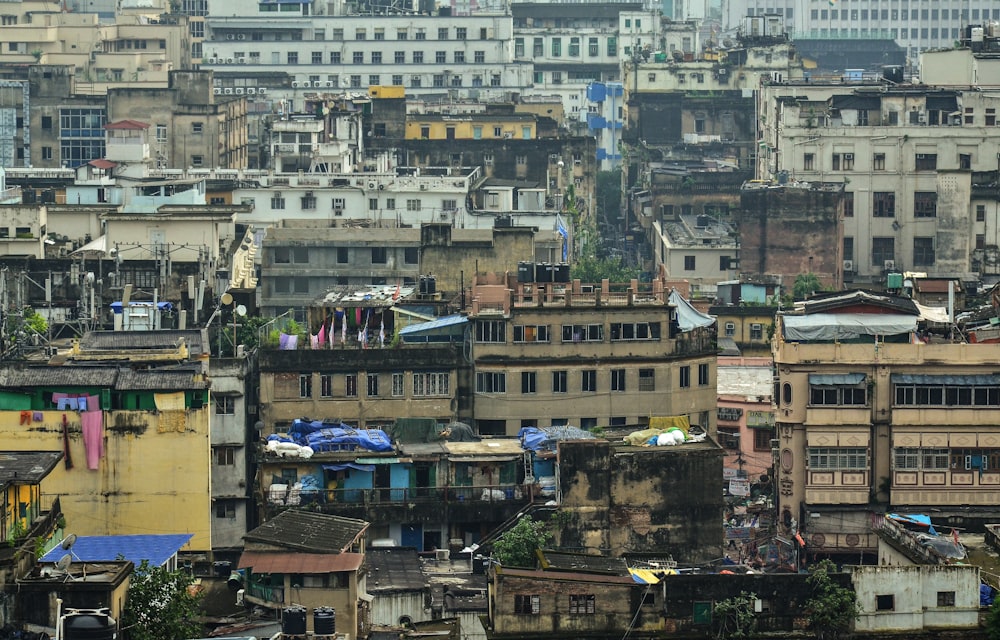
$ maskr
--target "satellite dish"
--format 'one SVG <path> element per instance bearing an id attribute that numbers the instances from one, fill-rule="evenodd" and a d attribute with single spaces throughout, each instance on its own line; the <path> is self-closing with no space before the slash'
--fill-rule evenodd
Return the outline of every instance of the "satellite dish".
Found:
<path id="1" fill-rule="evenodd" d="M 236 307 L 235 311 L 237 315 L 241 317 L 246 315 L 247 311 L 246 306 L 241 304 Z"/>
<path id="2" fill-rule="evenodd" d="M 72 563 L 72 558 L 70 554 L 65 554 L 55 563 L 55 567 L 58 571 L 63 572 L 67 572 L 69 568 Z"/>
<path id="3" fill-rule="evenodd" d="M 221 296 L 221 300 L 222 304 L 227 305 L 232 304 L 233 300 L 233 296 L 230 293 L 226 292 Z"/>
<path id="4" fill-rule="evenodd" d="M 77 540 L 77 534 L 69 534 L 61 543 L 61 548 L 66 551 L 70 550 Z"/>

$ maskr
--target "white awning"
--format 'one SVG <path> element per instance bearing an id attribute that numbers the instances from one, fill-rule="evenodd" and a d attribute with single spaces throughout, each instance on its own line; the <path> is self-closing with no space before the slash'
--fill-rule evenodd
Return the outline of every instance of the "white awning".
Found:
<path id="1" fill-rule="evenodd" d="M 107 249 L 107 240 L 106 235 L 102 235 L 79 248 L 71 253 L 71 255 L 101 254 L 102 257 L 106 255 Z"/>

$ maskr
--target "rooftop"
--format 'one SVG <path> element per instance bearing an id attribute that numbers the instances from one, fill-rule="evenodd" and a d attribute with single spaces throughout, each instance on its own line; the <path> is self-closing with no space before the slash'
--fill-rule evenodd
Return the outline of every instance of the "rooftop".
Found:
<path id="1" fill-rule="evenodd" d="M 406 299 L 413 294 L 415 289 L 411 286 L 389 285 L 372 285 L 362 288 L 343 286 L 335 287 L 314 300 L 313 305 L 317 307 L 334 307 L 341 306 L 366 308 L 370 307 L 379 308 L 392 306 L 398 301 Z"/>
<path id="2" fill-rule="evenodd" d="M 145 559 L 153 567 L 162 566 L 184 546 L 192 538 L 192 534 L 144 534 L 140 535 L 78 536 L 70 551 L 74 561 L 92 562 L 113 561 L 122 558 L 132 562 L 138 568 Z M 42 557 L 40 562 L 55 562 L 68 552 L 58 545 Z"/>
<path id="3" fill-rule="evenodd" d="M 692 214 L 688 215 L 680 215 L 673 221 L 664 221 L 664 229 L 673 243 L 688 246 L 707 246 L 734 245 L 736 241 L 734 228 L 730 224 L 716 219 L 711 216 L 702 214 L 697 215 Z"/>
<path id="4" fill-rule="evenodd" d="M 63 453 L 58 451 L 8 451 L 0 453 L 0 486 L 15 484 L 38 484 L 49 474 L 63 457 Z"/>
<path id="5" fill-rule="evenodd" d="M 184 340 L 193 357 L 205 353 L 203 339 L 203 330 L 188 330 L 126 331 L 89 331 L 80 340 L 80 348 L 86 351 L 112 351 L 133 352 L 137 350 L 164 349 L 174 349 L 178 347 L 180 339 Z"/>
<path id="6" fill-rule="evenodd" d="M 367 551 L 366 557 L 369 569 L 367 585 L 367 592 L 374 594 L 381 594 L 408 591 L 422 591 L 429 587 L 427 579 L 423 573 L 420 559 L 415 549 L 406 547 L 393 547 L 391 548 L 373 548 Z"/>
<path id="7" fill-rule="evenodd" d="M 361 520 L 318 513 L 313 513 L 295 510 L 286 510 L 246 534 L 243 538 L 249 542 L 258 542 L 310 553 L 338 554 L 347 551 L 368 528 L 369 523 Z"/>

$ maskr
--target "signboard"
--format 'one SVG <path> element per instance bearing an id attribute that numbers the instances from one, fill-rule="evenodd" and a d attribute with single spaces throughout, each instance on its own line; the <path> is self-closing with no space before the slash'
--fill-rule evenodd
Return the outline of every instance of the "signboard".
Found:
<path id="1" fill-rule="evenodd" d="M 750 495 L 750 484 L 748 480 L 738 479 L 731 479 L 729 482 L 729 495 L 745 497 Z"/>

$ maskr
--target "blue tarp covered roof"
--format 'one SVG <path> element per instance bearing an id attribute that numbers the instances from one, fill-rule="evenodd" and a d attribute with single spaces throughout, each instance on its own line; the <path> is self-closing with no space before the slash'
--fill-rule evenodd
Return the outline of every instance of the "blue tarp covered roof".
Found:
<path id="1" fill-rule="evenodd" d="M 42 557 L 40 562 L 56 562 L 69 552 L 74 561 L 93 562 L 104 562 L 115 561 L 121 556 L 139 566 L 143 560 L 148 560 L 150 566 L 162 566 L 184 546 L 194 536 L 190 534 L 143 534 L 136 535 L 79 536 L 70 551 L 63 550 L 61 546 L 57 546 Z"/>
<path id="2" fill-rule="evenodd" d="M 716 321 L 713 317 L 702 313 L 696 309 L 674 289 L 669 296 L 669 302 L 675 306 L 677 312 L 678 324 L 681 331 L 686 332 L 696 328 L 711 326 Z"/>
<path id="3" fill-rule="evenodd" d="M 409 325 L 400 330 L 400 336 L 411 335 L 416 335 L 426 331 L 465 324 L 468 322 L 467 317 L 460 315 L 450 315 L 433 320 L 433 321 Z"/>
<path id="4" fill-rule="evenodd" d="M 355 429 L 340 423 L 328 423 L 321 421 L 309 421 L 296 419 L 287 433 L 296 444 L 311 447 L 316 452 L 343 450 L 356 447 L 376 452 L 389 452 L 393 451 L 391 440 L 384 431 L 377 429 Z"/>
<path id="5" fill-rule="evenodd" d="M 933 535 L 937 535 L 936 531 L 932 525 L 930 516 L 920 514 L 897 514 L 891 513 L 886 515 L 890 518 L 905 523 L 923 527 L 927 527 L 929 533 Z"/>

